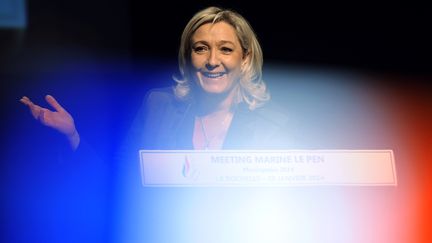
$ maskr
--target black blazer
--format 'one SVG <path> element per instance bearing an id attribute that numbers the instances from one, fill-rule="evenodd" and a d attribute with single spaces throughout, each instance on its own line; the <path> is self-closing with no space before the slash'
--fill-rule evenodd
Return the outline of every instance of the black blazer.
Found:
<path id="1" fill-rule="evenodd" d="M 144 102 L 135 120 L 130 133 L 129 141 L 132 141 L 136 149 L 156 149 L 160 150 L 171 149 L 193 149 L 192 138 L 194 125 L 194 121 L 196 114 L 196 103 L 192 100 L 181 101 L 176 98 L 172 88 L 163 88 L 150 90 L 145 97 Z M 296 128 L 280 106 L 270 102 L 264 106 L 251 111 L 244 103 L 240 104 L 235 113 L 223 145 L 223 149 L 290 149 L 302 147 Z"/>

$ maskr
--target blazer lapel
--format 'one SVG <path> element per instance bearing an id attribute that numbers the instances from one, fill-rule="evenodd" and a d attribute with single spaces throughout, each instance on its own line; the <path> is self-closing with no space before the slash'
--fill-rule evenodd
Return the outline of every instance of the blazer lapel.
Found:
<path id="1" fill-rule="evenodd" d="M 195 114 L 196 106 L 194 102 L 190 102 L 185 106 L 178 110 L 179 118 L 172 122 L 176 122 L 177 128 L 175 132 L 175 149 L 181 149 L 186 150 L 193 149 L 193 145 L 192 141 L 194 126 Z"/>
<path id="2" fill-rule="evenodd" d="M 241 103 L 237 108 L 233 117 L 232 122 L 227 134 L 224 142 L 223 149 L 241 149 L 250 148 L 250 144 L 254 144 L 254 126 L 256 122 L 256 117 L 254 112 L 250 111 L 245 104 Z"/>

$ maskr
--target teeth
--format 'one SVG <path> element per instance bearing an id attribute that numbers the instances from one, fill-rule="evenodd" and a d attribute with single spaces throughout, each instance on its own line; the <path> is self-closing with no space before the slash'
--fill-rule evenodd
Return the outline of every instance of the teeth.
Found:
<path id="1" fill-rule="evenodd" d="M 210 78 L 217 78 L 222 76 L 226 73 L 221 72 L 217 73 L 210 73 L 207 72 L 203 73 L 204 76 Z"/>

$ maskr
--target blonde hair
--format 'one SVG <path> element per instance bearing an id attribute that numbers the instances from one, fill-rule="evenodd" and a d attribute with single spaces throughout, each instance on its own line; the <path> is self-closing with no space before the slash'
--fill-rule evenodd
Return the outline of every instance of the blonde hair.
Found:
<path id="1" fill-rule="evenodd" d="M 260 106 L 271 98 L 262 79 L 262 72 L 263 56 L 261 48 L 256 36 L 252 28 L 246 19 L 239 14 L 231 10 L 222 9 L 217 7 L 209 7 L 200 11 L 193 16 L 184 29 L 181 37 L 181 41 L 178 55 L 179 69 L 182 78 L 173 78 L 176 82 L 175 95 L 182 100 L 189 96 L 192 88 L 191 57 L 192 46 L 191 45 L 191 38 L 195 31 L 201 26 L 208 23 L 215 23 L 223 21 L 233 26 L 241 45 L 244 55 L 249 55 L 249 60 L 242 70 L 242 76 L 239 81 L 240 85 L 237 95 L 237 100 L 246 102 L 251 110 Z"/>

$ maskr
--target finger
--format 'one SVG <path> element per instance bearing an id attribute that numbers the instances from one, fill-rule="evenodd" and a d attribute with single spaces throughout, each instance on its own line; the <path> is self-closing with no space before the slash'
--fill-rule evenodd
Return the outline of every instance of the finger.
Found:
<path id="1" fill-rule="evenodd" d="M 30 110 L 32 114 L 35 119 L 39 119 L 40 115 L 41 117 L 42 110 L 45 109 L 41 107 L 32 103 L 31 103 L 29 107 L 30 107 Z"/>
<path id="2" fill-rule="evenodd" d="M 46 97 L 45 98 L 48 103 L 57 111 L 64 111 L 64 108 L 58 103 L 54 97 L 50 95 L 46 95 Z"/>
<path id="3" fill-rule="evenodd" d="M 46 125 L 48 125 L 46 120 L 45 119 L 45 115 L 48 110 L 46 109 L 42 109 L 44 108 L 40 109 L 37 119 L 43 124 Z"/>
<path id="4" fill-rule="evenodd" d="M 25 105 L 30 106 L 32 102 L 31 101 L 28 97 L 24 96 L 20 99 L 20 102 L 24 104 Z"/>
<path id="5" fill-rule="evenodd" d="M 43 108 L 39 106 L 34 104 L 28 97 L 24 96 L 24 97 L 20 99 L 21 103 L 25 104 L 30 110 L 31 113 L 34 118 L 36 119 L 40 116 L 40 112 L 42 109 Z"/>
<path id="6" fill-rule="evenodd" d="M 21 103 L 22 103 L 29 107 L 31 110 L 36 109 L 42 108 L 39 106 L 34 104 L 28 97 L 24 96 L 24 97 L 20 99 Z"/>

